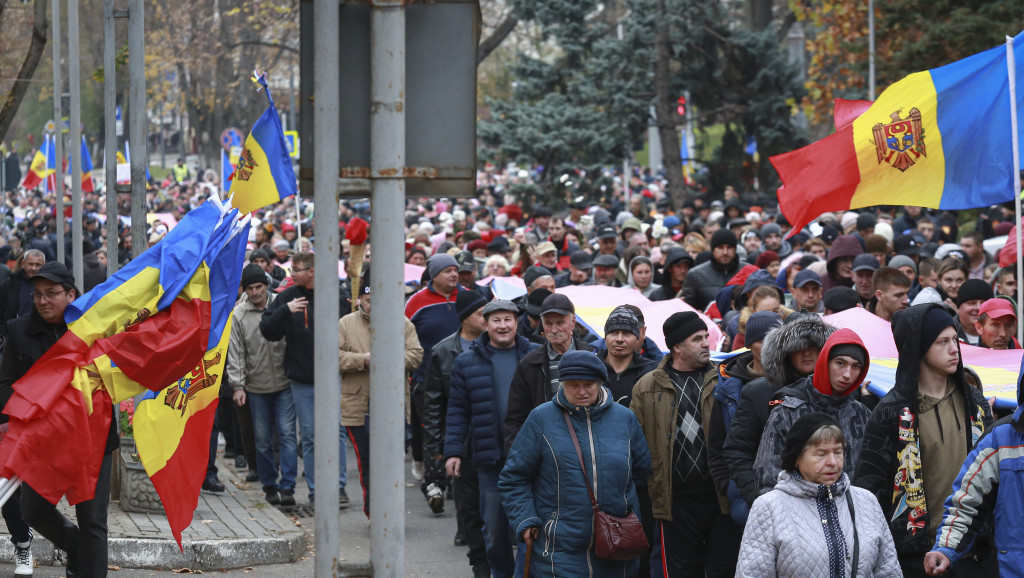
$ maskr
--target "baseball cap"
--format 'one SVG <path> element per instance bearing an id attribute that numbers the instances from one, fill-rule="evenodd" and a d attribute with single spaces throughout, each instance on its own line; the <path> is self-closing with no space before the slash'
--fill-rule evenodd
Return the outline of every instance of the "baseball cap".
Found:
<path id="1" fill-rule="evenodd" d="M 1006 316 L 1011 316 L 1016 320 L 1017 316 L 1010 302 L 1001 298 L 993 298 L 985 301 L 981 306 L 979 310 L 979 315 L 984 314 L 993 319 Z"/>
<path id="2" fill-rule="evenodd" d="M 455 255 L 455 259 L 458 264 L 458 272 L 466 272 L 475 270 L 475 261 L 473 255 L 468 251 L 461 251 Z"/>
<path id="3" fill-rule="evenodd" d="M 556 248 L 553 242 L 547 241 L 539 243 L 536 247 L 536 255 L 542 255 L 547 253 L 556 251 Z"/>
<path id="4" fill-rule="evenodd" d="M 556 293 L 545 298 L 541 306 L 541 316 L 550 313 L 555 313 L 563 315 L 575 314 L 575 309 L 571 301 L 564 295 Z"/>
<path id="5" fill-rule="evenodd" d="M 880 267 L 878 260 L 873 255 L 865 253 L 862 253 L 854 258 L 852 267 L 852 271 L 868 270 L 875 271 Z"/>
<path id="6" fill-rule="evenodd" d="M 603 225 L 599 227 L 598 226 L 596 234 L 597 238 L 600 239 L 617 238 L 618 234 L 616 231 L 614 226 L 610 225 Z"/>
<path id="7" fill-rule="evenodd" d="M 804 269 L 797 273 L 793 283 L 793 287 L 802 287 L 809 283 L 815 283 L 821 286 L 822 284 L 820 276 L 815 272 L 808 269 Z"/>
<path id="8" fill-rule="evenodd" d="M 75 285 L 75 280 L 73 275 L 64 264 L 57 261 L 52 261 L 44 264 L 30 280 L 34 281 L 38 279 L 45 279 L 55 283 Z"/>
<path id="9" fill-rule="evenodd" d="M 570 259 L 570 264 L 578 269 L 585 270 L 590 270 L 592 267 L 592 262 L 590 254 L 585 251 L 580 250 L 572 253 Z"/>
<path id="10" fill-rule="evenodd" d="M 920 255 L 920 249 L 921 243 L 911 235 L 897 235 L 893 240 L 894 250 L 897 255 L 903 255 L 907 256 L 916 255 Z"/>

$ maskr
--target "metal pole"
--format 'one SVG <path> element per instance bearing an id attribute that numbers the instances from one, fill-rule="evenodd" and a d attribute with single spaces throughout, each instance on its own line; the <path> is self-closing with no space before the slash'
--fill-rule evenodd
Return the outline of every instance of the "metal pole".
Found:
<path id="1" fill-rule="evenodd" d="M 70 138 L 69 142 L 72 171 L 72 270 L 80 291 L 84 286 L 82 199 L 82 156 L 81 152 L 83 140 L 81 125 L 81 90 L 80 77 L 78 0 L 68 0 L 68 57 L 70 100 Z"/>
<path id="2" fill-rule="evenodd" d="M 56 212 L 55 216 L 57 247 L 56 248 L 57 260 L 63 263 L 65 259 L 64 228 L 65 220 L 63 215 L 64 209 L 63 198 L 64 194 L 63 167 L 63 139 L 62 135 L 63 121 L 63 84 L 61 67 L 61 34 L 60 21 L 61 7 L 60 0 L 52 0 L 53 19 L 51 27 L 53 42 L 53 82 L 54 104 L 54 145 L 55 157 L 54 192 L 56 199 Z"/>
<path id="3" fill-rule="evenodd" d="M 117 150 L 116 121 L 115 52 L 114 0 L 104 0 L 104 131 L 106 207 L 107 226 L 106 247 L 108 276 L 114 275 L 118 269 L 118 223 L 116 182 Z"/>
<path id="4" fill-rule="evenodd" d="M 868 0 L 869 45 L 869 100 L 875 100 L 876 90 L 875 55 L 875 29 L 874 6 L 874 0 Z"/>
<path id="5" fill-rule="evenodd" d="M 136 142 L 136 151 L 130 161 L 131 185 L 131 215 L 132 253 L 135 258 L 148 248 L 146 233 L 146 168 L 148 161 L 147 122 L 144 54 L 144 0 L 131 0 L 129 12 L 129 74 L 130 78 L 129 101 L 131 123 L 130 132 L 130 142 Z"/>
<path id="6" fill-rule="evenodd" d="M 1017 292 L 1018 312 L 1024 299 L 1024 285 L 1021 281 L 1024 277 L 1024 263 L 1022 247 L 1022 241 L 1021 220 L 1022 216 L 1020 172 L 1020 157 L 1018 123 L 1018 115 L 1016 89 L 1016 71 L 1014 47 L 1014 39 L 1008 35 L 1006 38 L 1009 92 L 1010 99 L 1013 170 L 1012 176 L 1015 204 L 1017 259 Z M 1024 344 L 1024 319 L 1018 319 L 1017 336 L 1019 342 Z M 1019 317 L 1024 318 L 1019 313 Z"/>
<path id="7" fill-rule="evenodd" d="M 371 292 L 377 307 L 372 314 L 370 381 L 376 389 L 370 401 L 371 484 L 371 527 L 370 558 L 375 578 L 397 578 L 405 576 L 405 518 L 404 481 L 405 373 L 402 364 L 392 362 L 395 347 L 404 343 L 403 284 L 404 240 L 393 231 L 402 230 L 405 195 L 403 172 L 405 160 L 405 54 L 406 44 L 404 2 L 400 0 L 374 0 L 371 10 L 371 129 L 370 133 L 372 186 L 371 208 L 373 267 Z"/>
<path id="8" fill-rule="evenodd" d="M 315 206 L 321 211 L 315 225 L 317 248 L 315 255 L 314 302 L 316 309 L 314 364 L 315 396 L 315 479 L 317 499 L 315 518 L 315 577 L 320 578 L 332 577 L 337 573 L 339 538 L 338 496 L 340 433 L 340 380 L 338 362 L 338 325 L 339 313 L 337 197 L 337 186 L 340 168 L 339 145 L 339 89 L 340 20 L 338 0 L 314 0 L 316 45 L 314 55 L 317 71 L 314 80 L 316 124 L 314 138 L 317 145 L 314 149 Z"/>

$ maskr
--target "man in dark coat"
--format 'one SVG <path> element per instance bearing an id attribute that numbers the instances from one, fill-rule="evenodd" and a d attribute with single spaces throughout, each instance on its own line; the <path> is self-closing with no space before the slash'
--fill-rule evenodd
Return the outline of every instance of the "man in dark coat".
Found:
<path id="1" fill-rule="evenodd" d="M 704 311 L 708 304 L 714 301 L 717 294 L 739 270 L 741 265 L 737 255 L 737 238 L 729 229 L 720 229 L 712 235 L 710 244 L 712 253 L 712 259 L 693 268 L 686 276 L 682 293 L 683 300 L 699 311 Z"/>
<path id="2" fill-rule="evenodd" d="M 21 257 L 21 268 L 11 276 L 7 282 L 0 289 L 0 334 L 6 336 L 8 322 L 22 315 L 29 313 L 33 308 L 32 294 L 33 285 L 30 280 L 40 269 L 46 261 L 46 257 L 41 251 L 34 249 L 28 249 Z"/>

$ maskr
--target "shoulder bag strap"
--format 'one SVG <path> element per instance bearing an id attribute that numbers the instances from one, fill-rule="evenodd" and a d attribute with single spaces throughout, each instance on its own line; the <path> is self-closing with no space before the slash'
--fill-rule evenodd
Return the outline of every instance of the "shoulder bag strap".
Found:
<path id="1" fill-rule="evenodd" d="M 859 538 L 856 523 L 855 510 L 852 495 L 852 486 L 846 490 L 846 499 L 853 526 L 853 536 L 854 540 L 853 555 L 851 571 L 851 578 L 856 578 L 859 559 Z"/>
<path id="2" fill-rule="evenodd" d="M 563 415 L 572 441 L 576 452 L 586 485 L 593 509 L 598 509 L 598 504 L 587 476 L 585 464 L 583 459 L 580 445 L 575 431 L 568 413 L 563 411 Z"/>

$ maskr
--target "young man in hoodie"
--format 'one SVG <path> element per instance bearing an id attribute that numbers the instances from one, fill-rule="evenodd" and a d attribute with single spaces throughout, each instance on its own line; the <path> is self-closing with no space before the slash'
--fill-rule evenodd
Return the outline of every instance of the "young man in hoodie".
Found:
<path id="1" fill-rule="evenodd" d="M 960 351 L 955 318 L 940 304 L 924 304 L 899 311 L 893 316 L 892 329 L 899 356 L 894 386 L 875 408 L 868 424 L 853 483 L 875 493 L 889 524 L 905 577 L 925 576 L 924 556 L 932 547 L 940 523 L 943 505 L 962 463 L 983 433 L 992 423 L 990 407 L 980 391 L 966 382 Z M 978 546 L 976 550 L 965 555 L 952 576 L 995 576 L 986 546 Z"/>
<path id="2" fill-rule="evenodd" d="M 834 287 L 840 286 L 853 287 L 853 261 L 856 256 L 865 252 L 857 238 L 850 235 L 840 235 L 834 241 L 828 253 L 827 262 L 827 274 L 822 279 L 822 291 L 826 292 Z"/>
<path id="3" fill-rule="evenodd" d="M 813 374 L 781 390 L 775 398 L 782 398 L 771 412 L 760 444 L 754 466 L 760 496 L 774 488 L 781 466 L 781 458 L 787 432 L 800 417 L 816 411 L 836 417 L 845 436 L 844 469 L 850 472 L 858 462 L 866 425 L 870 417 L 870 410 L 856 399 L 856 393 L 868 371 L 870 365 L 868 353 L 859 336 L 851 329 L 840 329 L 829 337 L 818 357 Z"/>

